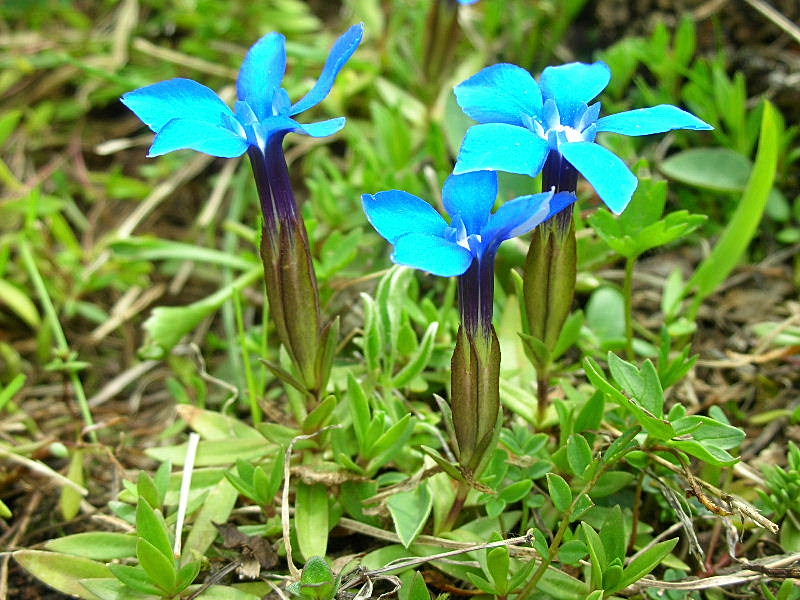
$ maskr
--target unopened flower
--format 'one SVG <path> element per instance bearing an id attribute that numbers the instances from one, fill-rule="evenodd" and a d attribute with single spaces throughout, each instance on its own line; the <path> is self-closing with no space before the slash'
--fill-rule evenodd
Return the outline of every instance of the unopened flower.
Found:
<path id="1" fill-rule="evenodd" d="M 536 176 L 541 172 L 550 157 L 561 157 L 585 177 L 612 211 L 618 214 L 628 205 L 638 184 L 636 177 L 619 157 L 596 142 L 597 133 L 610 132 L 633 136 L 649 135 L 676 129 L 710 130 L 711 126 L 688 112 L 671 105 L 662 105 L 600 117 L 601 103 L 588 104 L 609 85 L 611 74 L 609 67 L 602 61 L 591 64 L 573 63 L 544 69 L 540 84 L 522 67 L 505 63 L 487 67 L 455 88 L 457 100 L 464 112 L 480 123 L 469 129 L 462 145 L 454 173 L 461 173 L 489 169 Z M 556 174 L 545 184 L 558 186 Z M 568 171 L 569 166 L 559 166 L 556 161 L 556 170 Z"/>

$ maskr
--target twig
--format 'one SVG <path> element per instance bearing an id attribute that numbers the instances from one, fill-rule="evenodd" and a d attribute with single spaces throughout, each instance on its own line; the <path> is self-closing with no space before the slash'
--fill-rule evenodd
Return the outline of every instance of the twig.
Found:
<path id="1" fill-rule="evenodd" d="M 38 509 L 42 496 L 40 491 L 34 491 L 31 496 L 22 515 L 16 525 L 16 530 L 7 547 L 8 548 L 15 547 L 21 539 L 28 527 L 32 515 Z M 7 554 L 2 557 L 2 564 L 0 564 L 0 600 L 7 600 L 8 586 L 8 563 L 12 554 Z"/>
<path id="2" fill-rule="evenodd" d="M 160 47 L 145 39 L 141 38 L 136 38 L 133 43 L 133 48 L 158 59 L 173 63 L 202 72 L 230 79 L 236 79 L 238 74 L 237 70 L 212 62 L 169 49 Z"/>
<path id="3" fill-rule="evenodd" d="M 780 530 L 779 526 L 762 515 L 751 505 L 745 501 L 737 497 L 731 495 L 711 484 L 701 479 L 695 479 L 695 482 L 726 502 L 733 511 L 738 513 L 742 516 L 749 518 L 753 522 L 775 534 Z M 650 457 L 653 461 L 680 475 L 685 475 L 683 469 L 657 455 L 653 454 Z"/>
<path id="4" fill-rule="evenodd" d="M 42 463 L 26 457 L 13 453 L 0 444 L 0 457 L 20 464 L 35 472 L 53 480 L 56 484 L 62 487 L 70 487 L 82 496 L 87 496 L 88 490 Z"/>
<path id="5" fill-rule="evenodd" d="M 287 448 L 284 463 L 284 480 L 281 498 L 281 516 L 283 539 L 286 552 L 287 563 L 291 576 L 297 580 L 300 576 L 300 572 L 294 564 L 292 557 L 292 552 L 290 522 L 289 497 L 289 487 L 291 475 L 291 464 L 292 452 L 294 444 L 299 441 L 310 439 L 330 429 L 339 429 L 343 426 L 339 424 L 335 424 L 323 428 L 311 434 L 297 436 L 292 439 Z"/>
<path id="6" fill-rule="evenodd" d="M 339 526 L 350 531 L 393 543 L 402 543 L 399 537 L 396 533 L 365 524 L 348 518 L 342 518 L 339 522 Z M 458 549 L 462 550 L 467 549 L 474 548 L 474 544 L 467 542 L 461 542 L 443 538 L 427 535 L 418 535 L 414 542 L 415 544 L 436 546 L 444 548 Z M 513 555 L 531 558 L 540 557 L 534 548 L 510 545 L 509 550 Z M 523 537 L 513 539 L 523 540 L 527 538 Z"/>
<path id="7" fill-rule="evenodd" d="M 745 0 L 750 6 L 759 12 L 781 29 L 800 43 L 800 28 L 773 7 L 763 0 Z"/>
<path id="8" fill-rule="evenodd" d="M 533 530 L 529 530 L 525 536 L 516 537 L 489 543 L 481 544 L 465 544 L 459 548 L 445 552 L 433 555 L 413 558 L 394 563 L 378 569 L 363 572 L 361 577 L 352 580 L 340 588 L 342 589 L 352 587 L 366 578 L 382 575 L 394 571 L 404 569 L 429 562 L 446 558 L 474 551 L 494 548 L 499 547 L 511 547 L 520 544 L 531 544 L 533 539 Z M 447 540 L 441 540 L 443 541 L 454 542 Z M 417 541 L 421 543 L 418 537 Z"/>
<path id="9" fill-rule="evenodd" d="M 183 471 L 180 492 L 176 521 L 174 551 L 176 558 L 181 556 L 182 531 L 187 511 L 191 486 L 192 475 L 200 437 L 197 433 L 191 432 L 189 437 Z"/>
<path id="10" fill-rule="evenodd" d="M 763 578 L 765 575 L 748 568 L 727 575 L 673 582 L 662 581 L 646 578 L 640 580 L 629 589 L 636 590 L 641 587 L 651 587 L 664 589 L 685 590 L 701 590 L 736 585 Z M 756 563 L 760 565 L 759 569 L 778 569 L 792 564 L 800 559 L 800 553 L 794 553 L 771 561 Z"/>
<path id="11" fill-rule="evenodd" d="M 149 360 L 134 365 L 118 375 L 110 381 L 88 401 L 90 407 L 96 407 L 106 402 L 120 392 L 127 386 L 140 378 L 159 364 L 159 361 Z"/>

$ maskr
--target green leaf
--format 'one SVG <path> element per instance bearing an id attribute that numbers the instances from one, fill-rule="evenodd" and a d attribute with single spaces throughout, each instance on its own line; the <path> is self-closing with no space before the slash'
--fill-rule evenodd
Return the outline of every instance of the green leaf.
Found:
<path id="1" fill-rule="evenodd" d="M 161 504 L 159 502 L 159 495 L 154 482 L 148 473 L 144 471 L 140 471 L 137 481 L 137 491 L 138 497 L 148 503 L 151 508 L 161 508 Z"/>
<path id="2" fill-rule="evenodd" d="M 223 414 L 217 411 L 203 409 L 190 404 L 181 404 L 175 407 L 178 414 L 196 432 L 205 440 L 228 440 L 232 439 L 245 440 L 257 440 L 263 443 L 265 438 L 255 429 L 245 424 L 242 420 L 235 417 Z"/>
<path id="3" fill-rule="evenodd" d="M 381 435 L 370 449 L 370 454 L 373 458 L 370 462 L 368 470 L 373 470 L 389 461 L 393 456 L 397 452 L 404 446 L 410 437 L 415 424 L 410 414 L 406 414 L 396 423 Z"/>
<path id="4" fill-rule="evenodd" d="M 295 511 L 295 525 L 299 549 L 303 557 L 307 560 L 315 556 L 324 556 L 327 548 L 329 525 L 328 498 L 328 490 L 324 485 L 299 482 L 297 485 Z"/>
<path id="5" fill-rule="evenodd" d="M 326 600 L 333 597 L 336 590 L 335 577 L 330 567 L 325 559 L 320 556 L 314 556 L 309 558 L 301 573 L 300 584 L 300 588 L 304 595 L 321 600 Z"/>
<path id="6" fill-rule="evenodd" d="M 599 365 L 590 357 L 585 357 L 584 366 L 587 376 L 594 385 L 608 395 L 614 402 L 628 409 L 647 432 L 655 438 L 661 440 L 668 440 L 674 436 L 674 430 L 669 422 L 658 418 L 643 407 L 635 400 L 629 398 L 618 390 L 605 378 Z"/>
<path id="7" fill-rule="evenodd" d="M 604 344 L 617 342 L 625 339 L 625 318 L 624 299 L 622 295 L 617 289 L 610 287 L 601 287 L 592 293 L 586 308 L 586 325 L 597 337 L 600 343 Z"/>
<path id="8" fill-rule="evenodd" d="M 167 260 L 199 262 L 221 266 L 244 271 L 253 268 L 256 264 L 255 258 L 248 260 L 237 254 L 222 251 L 211 248 L 176 241 L 145 237 L 133 237 L 114 241 L 109 245 L 117 258 L 124 260 L 150 262 L 160 260 Z"/>
<path id="9" fill-rule="evenodd" d="M 559 561 L 569 565 L 577 565 L 588 553 L 588 547 L 583 541 L 575 539 L 563 543 L 559 549 L 558 554 Z"/>
<path id="10" fill-rule="evenodd" d="M 13 378 L 9 384 L 2 388 L 0 388 L 0 412 L 24 386 L 27 380 L 27 376 L 23 373 L 19 373 Z"/>
<path id="11" fill-rule="evenodd" d="M 612 508 L 607 514 L 599 534 L 601 540 L 606 554 L 607 560 L 612 561 L 616 559 L 620 561 L 624 560 L 627 551 L 628 543 L 628 538 L 621 508 L 617 505 Z"/>
<path id="12" fill-rule="evenodd" d="M 433 322 L 427 328 L 420 343 L 419 349 L 414 357 L 393 377 L 392 382 L 394 386 L 400 388 L 406 386 L 415 378 L 420 375 L 428 364 L 434 347 L 435 337 L 439 326 L 439 322 Z"/>
<path id="13" fill-rule="evenodd" d="M 619 460 L 630 447 L 636 447 L 634 440 L 641 430 L 640 426 L 635 426 L 628 429 L 607 448 L 602 458 L 603 462 L 607 464 L 612 464 Z"/>
<path id="14" fill-rule="evenodd" d="M 175 589 L 177 569 L 174 557 L 170 557 L 166 556 L 152 544 L 145 539 L 140 537 L 137 542 L 137 555 L 140 564 L 152 582 L 169 594 L 173 593 Z"/>
<path id="15" fill-rule="evenodd" d="M 347 399 L 354 430 L 359 446 L 360 452 L 364 451 L 366 434 L 371 418 L 371 413 L 367 396 L 363 388 L 350 371 L 348 374 L 348 388 Z"/>
<path id="16" fill-rule="evenodd" d="M 169 488 L 171 476 L 172 466 L 170 462 L 166 461 L 159 466 L 153 480 L 157 497 L 155 506 L 159 507 L 163 505 Z"/>
<path id="17" fill-rule="evenodd" d="M 137 539 L 135 535 L 112 532 L 87 532 L 56 538 L 48 541 L 43 545 L 47 550 L 84 557 L 92 560 L 108 561 L 116 559 L 131 558 L 136 556 L 136 543 Z"/>
<path id="18" fill-rule="evenodd" d="M 183 337 L 195 329 L 203 320 L 213 314 L 237 292 L 241 291 L 254 283 L 262 275 L 262 268 L 257 268 L 249 271 L 240 276 L 230 284 L 222 288 L 210 296 L 185 306 L 160 306 L 155 308 L 143 326 L 146 333 L 146 339 L 144 347 L 139 351 L 145 358 L 156 359 L 162 358 L 180 342 Z"/>
<path id="19" fill-rule="evenodd" d="M 215 524 L 227 522 L 238 497 L 237 492 L 227 479 L 222 478 L 207 494 L 200 509 L 195 517 L 192 527 L 184 543 L 182 556 L 184 565 L 186 560 L 192 559 L 196 556 L 203 556 L 216 537 L 218 532 Z"/>
<path id="20" fill-rule="evenodd" d="M 173 558 L 172 543 L 163 517 L 159 511 L 155 510 L 143 499 L 139 499 L 136 509 L 136 521 L 137 533 L 139 537 L 145 540 L 164 556 L 171 559 Z"/>
<path id="21" fill-rule="evenodd" d="M 32 328 L 35 329 L 39 327 L 41 320 L 35 304 L 26 294 L 15 286 L 1 278 L 0 281 L 0 302 L 7 306 Z"/>
<path id="22" fill-rule="evenodd" d="M 582 476 L 592 461 L 592 451 L 586 439 L 581 434 L 572 434 L 567 441 L 567 458 L 570 469 L 576 476 Z"/>
<path id="23" fill-rule="evenodd" d="M 7 140 L 15 131 L 23 114 L 23 111 L 19 109 L 13 109 L 5 112 L 0 118 L 0 144 L 4 144 Z"/>
<path id="24" fill-rule="evenodd" d="M 584 522 L 581 522 L 581 529 L 586 540 L 591 561 L 591 572 L 590 585 L 594 588 L 602 586 L 602 574 L 608 566 L 608 562 L 602 541 L 597 533 L 591 526 Z"/>
<path id="25" fill-rule="evenodd" d="M 573 498 L 571 489 L 565 480 L 557 474 L 552 473 L 548 473 L 546 477 L 550 496 L 555 507 L 561 512 L 566 512 L 570 506 Z"/>
<path id="26" fill-rule="evenodd" d="M 650 548 L 633 560 L 624 570 L 622 576 L 612 592 L 621 590 L 636 582 L 649 573 L 662 562 L 665 557 L 670 553 L 679 540 L 677 538 L 659 543 Z"/>
<path id="27" fill-rule="evenodd" d="M 533 482 L 528 479 L 524 479 L 511 484 L 502 490 L 498 495 L 504 502 L 511 504 L 518 501 L 527 496 L 533 486 Z"/>
<path id="28" fill-rule="evenodd" d="M 589 493 L 591 497 L 596 499 L 606 497 L 622 489 L 632 482 L 635 478 L 635 474 L 624 471 L 606 471 L 600 478 L 596 484 Z"/>
<path id="29" fill-rule="evenodd" d="M 150 595 L 163 596 L 163 591 L 154 585 L 145 571 L 139 566 L 136 567 L 118 564 L 110 564 L 109 569 L 114 576 L 121 582 L 128 587 L 140 593 Z"/>
<path id="30" fill-rule="evenodd" d="M 580 410 L 574 423 L 574 432 L 579 433 L 590 430 L 597 430 L 601 425 L 605 410 L 605 395 L 598 389 L 589 399 Z"/>
<path id="31" fill-rule="evenodd" d="M 302 432 L 308 434 L 317 431 L 325 426 L 330 418 L 338 403 L 337 397 L 331 394 L 321 401 L 308 415 L 303 423 Z"/>
<path id="32" fill-rule="evenodd" d="M 729 148 L 693 148 L 678 153 L 669 157 L 659 165 L 660 170 L 668 177 L 677 181 L 698 187 L 723 192 L 741 192 L 745 187 L 752 168 L 752 163 L 747 157 Z"/>
<path id="33" fill-rule="evenodd" d="M 656 369 L 650 360 L 646 360 L 641 369 L 637 369 L 634 365 L 609 352 L 608 357 L 609 368 L 615 380 L 648 411 L 654 416 L 660 419 L 664 416 L 663 406 L 664 402 L 664 395 Z"/>
<path id="34" fill-rule="evenodd" d="M 66 594 L 86 600 L 100 600 L 100 598 L 86 589 L 82 584 L 80 580 L 111 577 L 111 571 L 105 565 L 85 558 L 52 552 L 32 550 L 20 550 L 12 554 L 15 560 L 29 573 L 52 588 Z"/>
<path id="35" fill-rule="evenodd" d="M 182 591 L 192 584 L 199 574 L 202 562 L 198 560 L 186 564 L 178 570 L 176 578 L 176 584 L 175 589 L 178 593 Z"/>
<path id="36" fill-rule="evenodd" d="M 577 311 L 570 314 L 566 320 L 560 334 L 555 346 L 551 354 L 550 359 L 554 361 L 561 357 L 564 353 L 578 341 L 585 319 L 584 315 L 582 311 Z"/>
<path id="37" fill-rule="evenodd" d="M 780 131 L 776 111 L 769 102 L 765 101 L 762 119 L 758 150 L 754 167 L 742 197 L 730 221 L 710 255 L 703 261 L 688 283 L 687 288 L 697 291 L 693 307 L 699 307 L 700 303 L 717 289 L 739 262 L 758 228 L 776 174 Z M 696 314 L 696 308 L 692 311 Z"/>
<path id="38" fill-rule="evenodd" d="M 83 579 L 79 581 L 88 591 L 94 594 L 103 600 L 142 600 L 141 594 L 122 583 L 119 579 L 113 578 L 98 578 L 96 579 Z M 160 595 L 160 591 L 153 587 L 153 591 Z"/>
<path id="39" fill-rule="evenodd" d="M 64 486 L 61 491 L 60 507 L 63 518 L 68 521 L 72 519 L 78 514 L 83 497 L 75 488 Z M 67 478 L 83 488 L 84 483 L 84 468 L 83 464 L 84 456 L 84 451 L 81 449 L 75 449 L 70 461 L 67 473 Z"/>
<path id="40" fill-rule="evenodd" d="M 250 460 L 259 458 L 275 452 L 275 446 L 271 445 L 262 437 L 261 439 L 234 439 L 207 441 L 201 441 L 198 446 L 195 462 L 195 467 L 215 466 L 233 464 L 238 459 Z M 181 445 L 150 448 L 145 451 L 147 455 L 159 461 L 169 461 L 176 466 L 183 466 L 186 457 L 187 443 Z"/>
<path id="41" fill-rule="evenodd" d="M 497 595 L 506 595 L 508 592 L 510 560 L 508 549 L 504 547 L 498 547 L 488 551 L 486 557 L 486 563 L 489 575 L 491 576 Z"/>
<path id="42" fill-rule="evenodd" d="M 430 593 L 425 583 L 423 576 L 418 572 L 416 572 L 411 576 L 410 581 L 406 580 L 398 595 L 399 600 L 431 600 Z"/>
<path id="43" fill-rule="evenodd" d="M 725 450 L 708 443 L 691 440 L 671 440 L 666 442 L 667 445 L 680 450 L 698 458 L 710 464 L 721 466 L 729 466 L 735 464 L 738 460 Z"/>
<path id="44" fill-rule="evenodd" d="M 387 503 L 396 531 L 402 544 L 407 548 L 412 544 L 414 540 L 424 527 L 427 521 L 433 505 L 433 500 L 426 483 L 422 482 L 417 488 L 411 491 L 398 493 L 390 497 Z"/>
<path id="45" fill-rule="evenodd" d="M 173 556 L 172 543 L 163 516 L 155 510 L 144 500 L 140 499 L 137 505 L 136 512 L 136 521 L 137 533 L 139 537 L 144 539 L 162 554 L 162 555 L 171 559 Z"/>

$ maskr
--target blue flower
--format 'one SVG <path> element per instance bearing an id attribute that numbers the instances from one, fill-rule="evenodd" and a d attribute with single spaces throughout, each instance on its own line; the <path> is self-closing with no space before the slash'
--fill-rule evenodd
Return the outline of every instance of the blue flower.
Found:
<path id="1" fill-rule="evenodd" d="M 477 171 L 449 177 L 443 189 L 443 203 L 452 218 L 450 224 L 427 202 L 405 191 L 393 190 L 363 195 L 363 204 L 369 220 L 379 233 L 394 246 L 393 261 L 399 264 L 418 268 L 440 276 L 455 276 L 464 274 L 475 261 L 492 260 L 499 246 L 503 241 L 530 231 L 558 210 L 575 200 L 573 194 L 556 194 L 550 192 L 519 197 L 502 205 L 496 213 L 491 212 L 497 198 L 498 188 L 497 172 Z"/>
<path id="2" fill-rule="evenodd" d="M 271 33 L 263 37 L 249 50 L 239 75 L 237 86 L 239 100 L 232 111 L 212 89 L 190 79 L 176 78 L 144 87 L 124 95 L 121 100 L 157 134 L 148 156 L 159 156 L 178 149 L 191 149 L 221 157 L 237 157 L 252 147 L 264 150 L 272 136 L 295 132 L 317 137 L 329 136 L 339 131 L 346 124 L 343 117 L 307 124 L 298 123 L 294 117 L 318 104 L 328 96 L 339 73 L 362 41 L 364 30 L 363 23 L 350 28 L 335 44 L 317 83 L 301 100 L 292 104 L 286 90 L 281 87 L 286 67 L 285 37 L 278 33 Z"/>
<path id="3" fill-rule="evenodd" d="M 600 197 L 612 211 L 618 214 L 623 211 L 630 201 L 639 181 L 622 160 L 595 140 L 598 133 L 607 132 L 636 136 L 660 133 L 675 129 L 710 130 L 711 126 L 689 113 L 669 104 L 633 110 L 599 118 L 601 103 L 588 104 L 609 85 L 611 74 L 609 67 L 602 61 L 591 64 L 573 63 L 544 69 L 539 85 L 527 70 L 515 65 L 504 63 L 487 67 L 455 88 L 457 100 L 464 112 L 480 123 L 469 129 L 462 145 L 454 173 L 461 173 L 489 169 L 537 176 L 551 153 L 556 153 L 565 159 L 592 184 Z"/>

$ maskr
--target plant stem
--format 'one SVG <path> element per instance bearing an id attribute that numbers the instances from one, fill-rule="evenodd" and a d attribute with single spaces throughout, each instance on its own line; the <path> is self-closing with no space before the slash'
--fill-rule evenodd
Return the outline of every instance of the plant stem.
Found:
<path id="1" fill-rule="evenodd" d="M 549 375 L 547 365 L 542 365 L 537 373 L 537 426 L 542 429 L 547 410 L 549 400 L 548 396 L 549 390 Z"/>
<path id="2" fill-rule="evenodd" d="M 450 511 L 447 516 L 442 525 L 441 531 L 447 532 L 452 530 L 465 504 L 470 488 L 468 484 L 460 480 L 457 484 L 457 490 L 455 499 Z"/>
<path id="3" fill-rule="evenodd" d="M 522 589 L 517 596 L 516 600 L 526 600 L 535 593 L 539 582 L 551 564 L 559 549 L 562 541 L 571 521 L 574 513 L 582 496 L 589 493 L 596 484 L 599 479 L 610 465 L 603 463 L 597 470 L 589 482 L 588 481 L 580 492 L 576 494 L 572 502 L 565 512 L 558 530 L 549 547 L 547 556 L 542 557 L 542 560 L 528 582 Z"/>
<path id="4" fill-rule="evenodd" d="M 44 310 L 55 340 L 57 353 L 65 358 L 70 354 L 70 348 L 60 323 L 57 312 L 50 297 L 46 286 L 39 271 L 27 239 L 21 236 L 19 249 L 27 270 Z M 69 376 L 86 428 L 94 427 L 94 422 L 81 380 L 75 370 L 69 369 Z M 95 430 L 89 430 L 90 441 L 97 443 L 97 438 Z"/>
<path id="5" fill-rule="evenodd" d="M 633 279 L 636 261 L 636 257 L 627 257 L 626 261 L 625 276 L 623 290 L 625 317 L 626 350 L 627 360 L 634 360 L 635 357 L 633 345 L 633 311 L 632 306 L 633 284 Z"/>

